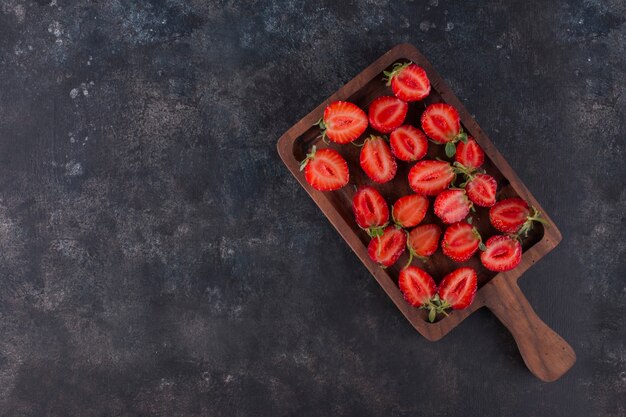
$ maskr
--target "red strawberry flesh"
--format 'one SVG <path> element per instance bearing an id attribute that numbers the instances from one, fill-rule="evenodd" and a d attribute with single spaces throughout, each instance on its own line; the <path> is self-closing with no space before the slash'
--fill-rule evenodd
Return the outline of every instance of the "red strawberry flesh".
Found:
<path id="1" fill-rule="evenodd" d="M 440 143 L 445 143 L 455 141 L 459 135 L 461 130 L 459 115 L 456 109 L 450 105 L 443 103 L 435 103 L 427 107 L 421 117 L 422 131 L 434 141 Z"/>
<path id="2" fill-rule="evenodd" d="M 482 207 L 490 207 L 495 204 L 496 200 L 497 183 L 493 177 L 487 174 L 479 174 L 481 173 L 475 175 L 465 186 L 468 198 L 475 204 Z"/>
<path id="3" fill-rule="evenodd" d="M 323 134 L 336 143 L 343 144 L 351 142 L 357 139 L 366 129 L 368 125 L 368 121 L 367 116 L 364 111 L 354 104 L 349 102 L 340 101 L 336 101 L 327 106 L 324 113 L 323 122 Z"/>
<path id="4" fill-rule="evenodd" d="M 385 267 L 388 267 L 395 264 L 406 248 L 406 244 L 407 234 L 404 230 L 396 228 L 395 226 L 388 226 L 381 236 L 372 238 L 368 246 L 368 254 L 373 261 Z"/>
<path id="5" fill-rule="evenodd" d="M 410 125 L 403 125 L 392 132 L 390 136 L 390 143 L 393 154 L 400 160 L 409 162 L 421 159 L 425 156 L 428 150 L 428 140 L 422 131 Z"/>
<path id="6" fill-rule="evenodd" d="M 443 222 L 448 224 L 458 222 L 466 218 L 469 213 L 471 205 L 464 190 L 458 190 L 446 190 L 442 192 L 436 197 L 434 205 L 434 212 Z"/>
<path id="7" fill-rule="evenodd" d="M 441 282 L 438 290 L 438 294 L 444 308 L 451 308 L 457 310 L 467 308 L 473 302 L 477 288 L 477 275 L 475 269 L 468 267 L 462 267 L 445 276 Z"/>
<path id="8" fill-rule="evenodd" d="M 334 149 L 326 148 L 317 150 L 315 145 L 312 150 L 301 164 L 301 170 L 304 169 L 306 181 L 314 188 L 320 191 L 330 191 L 340 189 L 348 183 L 349 179 L 349 172 L 347 163 L 343 157 Z"/>
<path id="9" fill-rule="evenodd" d="M 400 289 L 403 294 L 406 301 L 411 305 L 415 307 L 425 306 L 432 298 L 436 293 L 437 288 L 434 280 L 427 272 L 415 266 L 410 266 L 400 271 L 398 284 Z"/>
<path id="10" fill-rule="evenodd" d="M 484 152 L 473 138 L 469 137 L 466 143 L 462 142 L 458 142 L 456 149 L 455 160 L 464 166 L 468 168 L 474 169 L 478 168 L 483 165 L 484 161 Z"/>
<path id="11" fill-rule="evenodd" d="M 490 209 L 489 214 L 490 221 L 494 228 L 505 233 L 516 233 L 526 221 L 530 215 L 530 209 L 528 205 L 523 199 L 517 198 L 509 198 L 498 202 Z"/>
<path id="12" fill-rule="evenodd" d="M 423 196 L 414 194 L 402 197 L 395 202 L 392 209 L 393 218 L 395 223 L 402 227 L 407 228 L 415 226 L 421 222 L 424 218 L 429 205 L 429 200 Z"/>
<path id="13" fill-rule="evenodd" d="M 353 210 L 355 214 L 355 218 L 358 225 L 362 228 L 367 230 L 372 236 L 374 229 L 384 227 L 389 219 L 389 211 L 387 203 L 381 194 L 377 190 L 372 187 L 367 186 L 359 189 L 353 198 Z"/>
<path id="14" fill-rule="evenodd" d="M 465 222 L 458 222 L 449 226 L 444 233 L 442 244 L 442 250 L 445 255 L 458 262 L 466 262 L 477 250 L 481 241 L 480 236 L 476 230 L 469 224 Z"/>
<path id="15" fill-rule="evenodd" d="M 522 248 L 519 241 L 509 236 L 498 235 L 490 237 L 485 244 L 486 250 L 482 252 L 480 257 L 483 265 L 488 269 L 492 271 L 499 272 L 511 270 L 515 268 L 521 262 Z"/>
<path id="16" fill-rule="evenodd" d="M 416 163 L 410 170 L 408 178 L 410 186 L 415 193 L 425 195 L 436 195 L 446 189 L 455 177 L 454 170 L 449 163 L 443 161 L 429 160 L 424 160 Z"/>
<path id="17" fill-rule="evenodd" d="M 431 255 L 437 250 L 439 243 L 439 239 L 441 235 L 441 229 L 435 224 L 426 224 L 415 227 L 409 234 L 408 245 L 410 250 L 413 255 L 422 258 L 422 259 Z"/>
<path id="18" fill-rule="evenodd" d="M 394 178 L 397 170 L 397 164 L 392 154 L 388 144 L 380 137 L 373 135 L 365 141 L 360 153 L 360 165 L 369 178 L 378 183 L 384 183 L 389 181 Z"/>
<path id="19" fill-rule="evenodd" d="M 408 104 L 398 98 L 390 96 L 382 96 L 374 100 L 369 106 L 368 113 L 369 123 L 373 128 L 382 133 L 389 133 L 401 126 L 405 119 L 408 109 Z"/>
<path id="20" fill-rule="evenodd" d="M 394 94 L 400 99 L 406 102 L 418 101 L 424 99 L 430 93 L 431 87 L 430 82 L 424 69 L 413 63 L 406 64 L 396 64 L 392 72 L 388 73 L 390 83 Z"/>

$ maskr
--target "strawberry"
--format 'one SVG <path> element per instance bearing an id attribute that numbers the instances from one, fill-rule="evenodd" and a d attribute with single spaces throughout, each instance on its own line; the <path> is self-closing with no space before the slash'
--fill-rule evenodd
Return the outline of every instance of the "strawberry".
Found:
<path id="1" fill-rule="evenodd" d="M 431 302 L 437 291 L 436 283 L 433 279 L 426 271 L 414 266 L 409 266 L 401 271 L 399 275 L 398 285 L 406 301 L 412 306 L 430 310 L 431 322 L 435 320 L 437 306 Z"/>
<path id="2" fill-rule="evenodd" d="M 490 207 L 494 205 L 496 201 L 497 182 L 491 175 L 479 173 L 473 176 L 465 185 L 465 189 L 470 200 L 475 204 L 482 207 Z"/>
<path id="3" fill-rule="evenodd" d="M 466 143 L 462 142 L 458 142 L 456 149 L 455 160 L 464 166 L 468 168 L 475 169 L 479 168 L 484 162 L 484 152 L 473 138 L 469 137 Z"/>
<path id="4" fill-rule="evenodd" d="M 429 205 L 429 201 L 427 197 L 415 194 L 402 197 L 395 202 L 392 208 L 392 217 L 397 225 L 404 228 L 409 228 L 415 226 L 421 222 L 424 218 Z"/>
<path id="5" fill-rule="evenodd" d="M 335 101 L 326 107 L 323 118 L 316 124 L 320 126 L 323 140 L 327 137 L 334 142 L 341 144 L 345 144 L 353 141 L 359 137 L 366 129 L 368 125 L 367 116 L 364 111 L 354 104 L 349 102 L 339 101 Z"/>
<path id="6" fill-rule="evenodd" d="M 368 254 L 372 260 L 384 267 L 392 266 L 399 258 L 405 250 L 406 246 L 407 234 L 405 231 L 394 226 L 387 226 L 381 235 L 372 239 L 368 246 Z"/>
<path id="7" fill-rule="evenodd" d="M 494 228 L 505 233 L 517 233 L 520 237 L 522 234 L 527 235 L 532 228 L 534 220 L 544 224 L 548 224 L 544 219 L 540 217 L 540 213 L 535 207 L 529 207 L 525 200 L 518 198 L 509 198 L 496 203 L 490 210 L 489 215 L 490 221 Z"/>
<path id="8" fill-rule="evenodd" d="M 386 77 L 388 87 L 390 85 L 396 97 L 406 102 L 410 102 L 422 100 L 430 93 L 431 87 L 430 82 L 424 69 L 411 62 L 406 63 L 396 63 L 393 67 L 391 71 L 385 71 L 384 74 Z"/>
<path id="9" fill-rule="evenodd" d="M 409 234 L 407 244 L 411 257 L 416 257 L 424 261 L 437 250 L 439 243 L 439 239 L 441 235 L 441 230 L 437 224 L 425 224 L 414 228 Z"/>
<path id="10" fill-rule="evenodd" d="M 394 178 L 397 170 L 397 164 L 386 141 L 380 136 L 371 135 L 364 143 L 360 153 L 360 165 L 369 178 L 378 183 L 384 183 L 389 181 Z"/>
<path id="11" fill-rule="evenodd" d="M 466 222 L 458 222 L 449 226 L 444 233 L 442 244 L 442 250 L 445 255 L 458 262 L 464 262 L 471 258 L 472 256 L 478 249 L 482 245 L 481 237 L 477 229 L 468 223 Z"/>
<path id="12" fill-rule="evenodd" d="M 466 192 L 460 189 L 451 189 L 441 192 L 436 198 L 434 204 L 434 212 L 443 222 L 448 224 L 458 222 L 466 218 L 469 213 L 472 204 L 467 197 Z"/>
<path id="13" fill-rule="evenodd" d="M 454 168 L 448 163 L 444 161 L 430 160 L 423 160 L 415 164 L 409 172 L 408 179 L 410 186 L 415 193 L 425 195 L 436 195 L 447 188 L 455 177 Z"/>
<path id="14" fill-rule="evenodd" d="M 428 106 L 421 117 L 422 130 L 435 142 L 446 145 L 445 150 L 447 156 L 450 157 L 454 156 L 456 149 L 455 143 L 460 141 L 467 142 L 467 134 L 462 131 L 458 112 L 453 106 L 443 103 L 436 103 Z"/>
<path id="15" fill-rule="evenodd" d="M 369 122 L 373 128 L 382 133 L 389 133 L 400 126 L 401 126 L 405 119 L 408 109 L 408 104 L 398 98 L 391 96 L 381 96 L 376 99 L 370 104 L 368 112 Z"/>
<path id="16" fill-rule="evenodd" d="M 300 165 L 300 171 L 305 170 L 305 180 L 315 189 L 321 191 L 330 191 L 340 189 L 348 183 L 349 179 L 349 174 L 348 165 L 344 158 L 334 149 L 326 148 L 317 150 L 315 145 Z"/>
<path id="17" fill-rule="evenodd" d="M 477 273 L 473 268 L 467 267 L 463 267 L 455 270 L 444 277 L 439 286 L 438 293 L 434 301 L 439 304 L 439 311 L 445 314 L 445 310 L 449 308 L 456 310 L 467 308 L 474 300 L 477 288 Z"/>
<path id="18" fill-rule="evenodd" d="M 487 249 L 481 253 L 480 258 L 483 265 L 488 269 L 492 271 L 507 271 L 513 269 L 521 262 L 522 248 L 520 242 L 516 239 L 512 237 L 503 235 L 496 235 L 488 239 L 485 245 Z"/>
<path id="19" fill-rule="evenodd" d="M 421 159 L 426 155 L 428 148 L 428 140 L 421 130 L 410 125 L 403 125 L 392 132 L 390 136 L 390 143 L 393 154 L 400 160 L 409 162 Z"/>
<path id="20" fill-rule="evenodd" d="M 389 219 L 389 211 L 387 203 L 380 193 L 376 189 L 366 186 L 359 189 L 355 194 L 353 198 L 353 209 L 357 223 L 362 229 L 366 230 L 371 237 L 378 236 L 382 234 L 384 228 L 387 224 Z"/>

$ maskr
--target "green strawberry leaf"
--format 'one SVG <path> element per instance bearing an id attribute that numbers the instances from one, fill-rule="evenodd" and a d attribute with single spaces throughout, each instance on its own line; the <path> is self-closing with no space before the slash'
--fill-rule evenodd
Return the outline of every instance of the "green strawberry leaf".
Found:
<path id="1" fill-rule="evenodd" d="M 445 146 L 445 153 L 447 157 L 451 158 L 455 155 L 456 151 L 456 147 L 454 143 L 452 142 L 447 142 Z"/>

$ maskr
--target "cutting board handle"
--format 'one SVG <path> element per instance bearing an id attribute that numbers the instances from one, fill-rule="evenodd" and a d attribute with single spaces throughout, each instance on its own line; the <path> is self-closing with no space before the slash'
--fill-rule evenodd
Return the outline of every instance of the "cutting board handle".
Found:
<path id="1" fill-rule="evenodd" d="M 485 285 L 484 298 L 485 304 L 508 329 L 513 335 L 524 361 L 531 372 L 542 381 L 549 382 L 555 381 L 568 371 L 576 361 L 576 356 L 574 351 L 568 343 L 544 323 L 537 315 L 515 281 L 504 274 Z"/>

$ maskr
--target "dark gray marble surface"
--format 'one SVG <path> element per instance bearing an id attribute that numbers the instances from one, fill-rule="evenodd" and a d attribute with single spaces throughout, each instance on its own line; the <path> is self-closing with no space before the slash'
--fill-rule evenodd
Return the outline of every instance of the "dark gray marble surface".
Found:
<path id="1" fill-rule="evenodd" d="M 626 93 L 625 1 L 345 1 L 134 1 L 2 0 L 0 7 L 0 416 L 519 416 L 626 416 L 626 213 Z M 564 232 L 563 243 L 519 281 L 540 316 L 575 347 L 579 362 L 562 380 L 542 384 L 527 371 L 507 330 L 487 310 L 480 310 L 439 343 L 429 343 L 413 330 L 281 163 L 274 147 L 280 134 L 393 45 L 412 42 L 429 58 Z"/>

